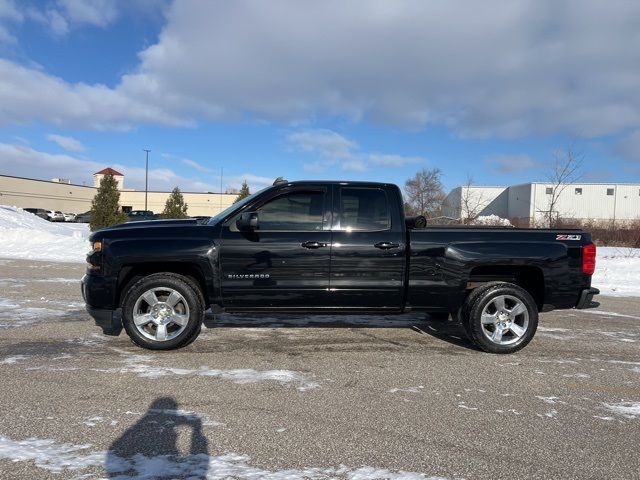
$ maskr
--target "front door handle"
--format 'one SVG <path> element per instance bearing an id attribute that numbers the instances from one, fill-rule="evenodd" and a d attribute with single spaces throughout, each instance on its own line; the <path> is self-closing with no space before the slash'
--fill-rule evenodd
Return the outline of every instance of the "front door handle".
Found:
<path id="1" fill-rule="evenodd" d="M 388 249 L 399 248 L 399 244 L 398 243 L 386 242 L 380 242 L 375 244 L 374 245 L 375 248 L 384 249 Z"/>
<path id="2" fill-rule="evenodd" d="M 329 244 L 326 243 L 314 241 L 309 241 L 302 243 L 301 246 L 308 249 L 315 249 L 323 247 L 325 247 Z"/>

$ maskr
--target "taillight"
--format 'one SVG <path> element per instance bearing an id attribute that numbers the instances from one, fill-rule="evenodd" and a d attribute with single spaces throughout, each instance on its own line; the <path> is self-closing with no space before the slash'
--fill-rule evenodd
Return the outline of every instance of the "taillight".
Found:
<path id="1" fill-rule="evenodd" d="M 582 272 L 588 275 L 593 275 L 595 270 L 596 262 L 596 245 L 592 243 L 582 246 Z"/>

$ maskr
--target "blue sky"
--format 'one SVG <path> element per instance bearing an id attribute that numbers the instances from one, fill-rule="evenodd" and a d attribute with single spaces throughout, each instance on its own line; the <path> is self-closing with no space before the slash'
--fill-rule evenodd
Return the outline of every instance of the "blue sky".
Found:
<path id="1" fill-rule="evenodd" d="M 144 148 L 151 149 L 151 189 L 167 189 L 177 185 L 188 191 L 219 191 L 221 167 L 224 171 L 223 188 L 237 188 L 245 178 L 255 190 L 281 175 L 291 179 L 317 178 L 385 180 L 401 184 L 421 168 L 441 168 L 446 189 L 465 182 L 469 174 L 477 184 L 508 184 L 544 180 L 556 153 L 570 146 L 584 156 L 583 177 L 586 182 L 640 182 L 640 7 L 631 2 L 548 1 L 485 2 L 483 12 L 471 11 L 468 2 L 429 2 L 405 0 L 307 2 L 287 0 L 269 2 L 196 0 L 157 1 L 147 0 L 47 0 L 27 2 L 0 0 L 0 174 L 42 178 L 69 177 L 76 183 L 91 182 L 91 173 L 107 165 L 124 170 L 127 187 L 143 186 Z"/>

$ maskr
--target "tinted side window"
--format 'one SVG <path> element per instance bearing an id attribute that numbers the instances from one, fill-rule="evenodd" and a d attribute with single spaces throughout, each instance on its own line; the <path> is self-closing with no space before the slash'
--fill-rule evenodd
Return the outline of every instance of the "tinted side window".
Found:
<path id="1" fill-rule="evenodd" d="M 340 207 L 341 214 L 340 221 L 341 229 L 348 230 L 382 230 L 390 228 L 390 216 L 389 207 L 386 194 L 382 189 L 368 188 L 341 188 Z"/>
<path id="2" fill-rule="evenodd" d="M 292 192 L 275 198 L 270 201 L 258 209 L 259 215 L 259 230 L 296 231 L 313 231 L 322 230 L 323 224 L 324 202 L 324 192 L 315 191 L 317 192 Z"/>

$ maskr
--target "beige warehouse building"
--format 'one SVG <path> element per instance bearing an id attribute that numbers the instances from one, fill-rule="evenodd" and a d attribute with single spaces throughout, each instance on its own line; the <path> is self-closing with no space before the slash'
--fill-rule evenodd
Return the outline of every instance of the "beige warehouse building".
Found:
<path id="1" fill-rule="evenodd" d="M 63 179 L 56 179 L 49 181 L 10 176 L 0 175 L 0 204 L 9 205 L 25 208 L 42 208 L 48 210 L 57 210 L 67 213 L 81 213 L 90 210 L 92 200 L 97 190 L 101 178 L 107 173 L 112 173 L 116 179 L 120 193 L 120 204 L 124 211 L 137 210 L 145 210 L 145 191 L 125 190 L 124 183 L 124 175 L 110 168 L 94 173 L 94 186 L 85 186 L 72 184 Z M 182 192 L 188 207 L 188 215 L 193 216 L 211 216 L 232 204 L 238 194 L 203 192 Z M 157 213 L 162 212 L 170 192 L 154 191 L 149 191 L 147 197 L 147 209 Z"/>

